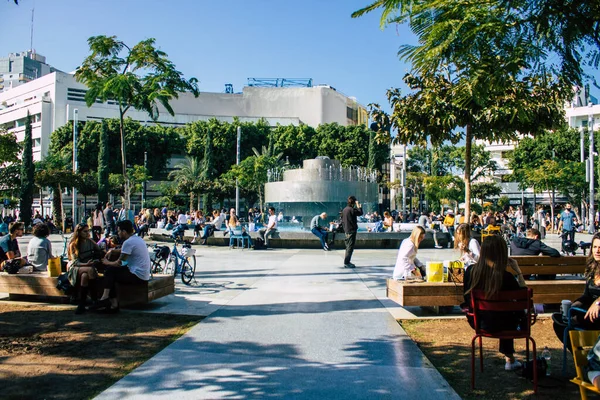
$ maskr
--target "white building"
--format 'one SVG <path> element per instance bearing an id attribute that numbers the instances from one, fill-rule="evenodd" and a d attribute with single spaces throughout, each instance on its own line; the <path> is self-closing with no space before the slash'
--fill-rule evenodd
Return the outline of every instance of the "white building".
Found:
<path id="1" fill-rule="evenodd" d="M 367 125 L 368 115 L 366 108 L 328 85 L 310 87 L 244 87 L 242 93 L 202 93 L 196 98 L 188 93 L 181 94 L 179 98 L 170 102 L 176 115 L 172 116 L 159 105 L 160 115 L 157 122 L 172 126 L 184 125 L 190 122 L 215 118 L 225 121 L 233 121 L 234 116 L 243 121 L 255 121 L 265 117 L 272 127 L 278 124 L 286 125 L 303 123 L 315 127 L 320 124 L 336 122 L 344 126 L 360 124 Z M 0 93 L 0 126 L 16 134 L 19 141 L 23 141 L 25 120 L 28 112 L 33 116 L 34 159 L 39 160 L 47 154 L 51 133 L 73 119 L 73 110 L 77 108 L 79 121 L 94 120 L 119 117 L 116 102 L 97 103 L 88 108 L 84 100 L 87 87 L 76 81 L 74 75 L 57 71 L 4 92 Z M 154 123 L 145 111 L 129 110 L 126 116 L 144 123 Z"/>

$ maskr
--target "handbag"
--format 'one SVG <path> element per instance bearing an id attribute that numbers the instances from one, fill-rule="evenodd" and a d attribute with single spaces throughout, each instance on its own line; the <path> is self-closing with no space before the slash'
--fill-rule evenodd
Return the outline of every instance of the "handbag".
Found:
<path id="1" fill-rule="evenodd" d="M 60 257 L 54 257 L 49 259 L 48 260 L 48 276 L 51 277 L 58 277 L 61 273 L 61 269 L 62 265 Z"/>
<path id="2" fill-rule="evenodd" d="M 58 275 L 56 288 L 64 292 L 66 296 L 67 295 L 70 295 L 74 293 L 74 288 L 71 284 L 68 278 L 68 276 L 65 272 L 65 274 Z"/>
<path id="3" fill-rule="evenodd" d="M 533 364 L 534 360 L 530 360 L 523 363 L 522 368 L 522 376 L 529 380 L 533 380 Z M 547 361 L 542 357 L 537 357 L 536 361 L 537 363 L 537 374 L 538 378 L 546 376 L 547 366 L 548 368 Z"/>
<path id="4" fill-rule="evenodd" d="M 464 281 L 464 275 L 465 269 L 464 265 L 462 261 L 448 261 L 448 281 L 462 284 Z"/>

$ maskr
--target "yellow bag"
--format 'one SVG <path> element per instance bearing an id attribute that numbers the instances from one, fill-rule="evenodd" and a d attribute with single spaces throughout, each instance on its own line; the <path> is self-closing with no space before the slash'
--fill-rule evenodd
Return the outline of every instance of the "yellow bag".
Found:
<path id="1" fill-rule="evenodd" d="M 53 257 L 48 260 L 48 275 L 51 277 L 58 277 L 61 273 L 61 258 L 59 257 Z"/>
<path id="2" fill-rule="evenodd" d="M 449 281 L 457 283 L 463 283 L 464 277 L 465 268 L 463 262 L 459 260 L 455 261 L 445 261 L 444 264 L 447 268 Z"/>
<path id="3" fill-rule="evenodd" d="M 427 282 L 437 282 L 441 283 L 442 282 L 447 281 L 447 276 L 444 280 L 444 266 L 443 262 L 438 261 L 426 262 L 426 272 Z"/>

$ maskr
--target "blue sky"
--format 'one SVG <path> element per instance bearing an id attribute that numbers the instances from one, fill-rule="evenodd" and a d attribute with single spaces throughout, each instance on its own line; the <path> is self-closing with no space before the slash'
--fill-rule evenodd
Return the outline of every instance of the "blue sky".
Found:
<path id="1" fill-rule="evenodd" d="M 416 41 L 407 28 L 392 26 L 382 31 L 379 27 L 379 14 L 375 13 L 356 19 L 349 17 L 352 12 L 368 4 L 370 0 L 306 0 L 301 2 L 257 0 L 253 1 L 233 0 L 208 1 L 196 0 L 20 0 L 20 6 L 1 0 L 2 23 L 0 27 L 0 56 L 30 48 L 30 30 L 31 8 L 35 7 L 34 49 L 47 58 L 48 63 L 63 71 L 73 71 L 88 54 L 87 38 L 94 35 L 115 35 L 130 45 L 152 36 L 184 75 L 199 78 L 201 91 L 223 92 L 225 83 L 232 83 L 236 92 L 241 90 L 249 77 L 271 78 L 313 78 L 315 84 L 328 84 L 365 105 L 376 101 L 389 110 L 384 91 L 391 87 L 404 87 L 401 79 L 410 67 L 396 56 L 399 45 Z"/>

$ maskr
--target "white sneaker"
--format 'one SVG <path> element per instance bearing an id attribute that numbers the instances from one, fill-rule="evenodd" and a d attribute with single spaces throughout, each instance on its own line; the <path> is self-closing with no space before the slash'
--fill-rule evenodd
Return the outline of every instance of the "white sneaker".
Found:
<path id="1" fill-rule="evenodd" d="M 519 361 L 515 360 L 513 363 L 509 362 L 508 361 L 505 365 L 505 370 L 507 371 L 511 371 L 519 369 L 523 366 L 522 365 Z"/>
<path id="2" fill-rule="evenodd" d="M 194 237 L 190 243 L 194 244 L 196 242 L 196 238 Z"/>
<path id="3" fill-rule="evenodd" d="M 433 246 L 437 249 L 442 249 L 443 247 L 439 245 L 438 245 Z"/>

